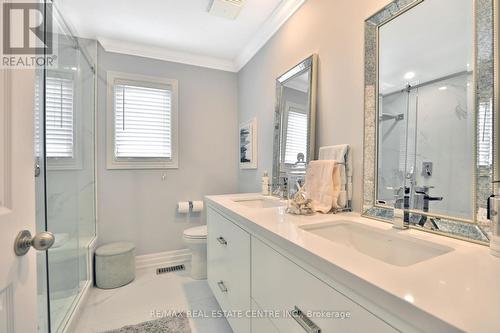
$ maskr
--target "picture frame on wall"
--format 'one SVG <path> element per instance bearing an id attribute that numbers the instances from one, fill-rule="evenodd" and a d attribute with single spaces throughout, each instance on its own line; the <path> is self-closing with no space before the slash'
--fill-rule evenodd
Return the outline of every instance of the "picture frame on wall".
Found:
<path id="1" fill-rule="evenodd" d="M 239 136 L 240 144 L 239 142 L 240 152 L 240 169 L 257 169 L 257 122 L 256 118 L 254 118 L 248 122 L 242 123 L 239 127 Z"/>

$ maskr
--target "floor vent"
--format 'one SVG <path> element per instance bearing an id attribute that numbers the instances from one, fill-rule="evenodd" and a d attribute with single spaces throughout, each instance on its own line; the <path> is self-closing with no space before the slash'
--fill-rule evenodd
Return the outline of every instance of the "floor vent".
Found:
<path id="1" fill-rule="evenodd" d="M 180 265 L 171 266 L 167 267 L 157 268 L 156 273 L 158 274 L 156 275 L 162 274 L 179 271 L 181 271 L 185 270 L 185 268 L 184 264 L 182 264 Z"/>

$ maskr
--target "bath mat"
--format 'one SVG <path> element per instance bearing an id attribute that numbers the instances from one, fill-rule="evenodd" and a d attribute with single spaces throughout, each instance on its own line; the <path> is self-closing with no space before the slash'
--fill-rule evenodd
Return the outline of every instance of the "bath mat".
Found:
<path id="1" fill-rule="evenodd" d="M 191 333 L 191 331 L 188 320 L 185 313 L 180 313 L 176 316 L 166 317 L 141 323 L 135 325 L 131 325 L 125 326 L 121 328 L 104 332 L 107 333 Z"/>

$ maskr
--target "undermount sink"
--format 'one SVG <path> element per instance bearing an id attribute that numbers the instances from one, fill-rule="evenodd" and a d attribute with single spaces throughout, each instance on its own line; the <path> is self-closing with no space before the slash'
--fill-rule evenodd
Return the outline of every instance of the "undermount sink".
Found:
<path id="1" fill-rule="evenodd" d="M 256 198 L 253 198 L 249 199 L 236 199 L 232 201 L 236 202 L 244 206 L 252 208 L 265 208 L 280 207 L 285 205 L 286 204 L 281 201 L 276 199 Z"/>
<path id="2" fill-rule="evenodd" d="M 395 230 L 383 230 L 347 221 L 340 221 L 338 222 L 332 222 L 310 226 L 302 226 L 301 228 L 306 231 L 312 233 L 335 243 L 352 248 L 363 254 L 392 265 L 397 266 L 410 266 L 445 254 L 453 251 L 453 248 L 427 241 L 418 239 L 407 235 L 402 235 Z"/>

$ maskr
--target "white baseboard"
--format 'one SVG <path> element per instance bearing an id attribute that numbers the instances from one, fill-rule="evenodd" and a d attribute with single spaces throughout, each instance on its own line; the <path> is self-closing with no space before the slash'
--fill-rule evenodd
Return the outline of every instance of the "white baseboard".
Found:
<path id="1" fill-rule="evenodd" d="M 191 253 L 189 249 L 178 250 L 172 251 L 155 253 L 151 254 L 136 256 L 136 269 L 150 268 L 155 267 L 162 267 L 175 265 L 187 262 L 191 260 Z"/>

